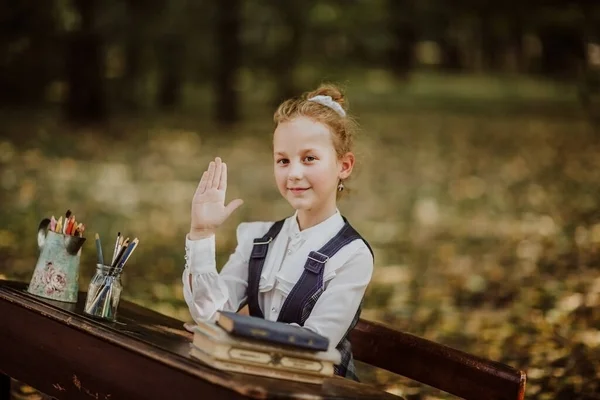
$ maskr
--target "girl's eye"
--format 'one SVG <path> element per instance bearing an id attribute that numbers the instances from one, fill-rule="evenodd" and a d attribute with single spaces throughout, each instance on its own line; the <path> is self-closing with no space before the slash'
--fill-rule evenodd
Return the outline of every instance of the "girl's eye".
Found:
<path id="1" fill-rule="evenodd" d="M 306 158 L 305 156 L 305 161 L 308 162 L 312 162 L 316 160 L 316 158 L 312 156 L 307 156 Z"/>
<path id="2" fill-rule="evenodd" d="M 288 164 L 289 162 L 289 160 L 284 158 L 282 159 L 277 160 L 277 164 Z"/>

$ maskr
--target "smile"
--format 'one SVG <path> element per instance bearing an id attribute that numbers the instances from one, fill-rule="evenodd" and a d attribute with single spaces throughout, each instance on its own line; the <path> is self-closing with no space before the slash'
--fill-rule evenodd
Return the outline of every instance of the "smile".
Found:
<path id="1" fill-rule="evenodd" d="M 288 188 L 288 190 L 294 194 L 299 194 L 304 192 L 310 188 Z"/>

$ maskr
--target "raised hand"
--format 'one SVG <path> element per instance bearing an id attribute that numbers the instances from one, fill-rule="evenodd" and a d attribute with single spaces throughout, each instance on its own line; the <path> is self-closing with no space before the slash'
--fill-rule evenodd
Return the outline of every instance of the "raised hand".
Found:
<path id="1" fill-rule="evenodd" d="M 229 204 L 225 205 L 226 190 L 227 184 L 227 167 L 218 156 L 214 161 L 211 161 L 208 168 L 203 174 L 197 188 L 192 201 L 191 214 L 191 224 L 189 236 L 191 240 L 199 239 L 214 234 L 216 230 L 231 214 L 236 209 L 244 203 L 241 199 L 232 200 Z"/>

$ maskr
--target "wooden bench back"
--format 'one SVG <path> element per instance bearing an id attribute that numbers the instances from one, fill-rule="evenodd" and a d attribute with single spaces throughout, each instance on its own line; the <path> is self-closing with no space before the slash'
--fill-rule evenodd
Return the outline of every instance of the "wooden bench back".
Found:
<path id="1" fill-rule="evenodd" d="M 526 382 L 526 373 L 507 365 L 482 358 L 406 333 L 394 330 L 382 324 L 361 319 L 350 334 L 354 358 L 358 360 L 431 386 L 468 400 L 523 400 Z"/>

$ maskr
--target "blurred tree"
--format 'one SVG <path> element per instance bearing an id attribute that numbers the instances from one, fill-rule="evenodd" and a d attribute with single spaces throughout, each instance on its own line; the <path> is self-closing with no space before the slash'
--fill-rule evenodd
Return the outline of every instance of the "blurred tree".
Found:
<path id="1" fill-rule="evenodd" d="M 54 12 L 56 1 L 45 1 L 41 3 L 29 0 L 14 2 L 0 2 L 0 104 L 12 105 L 37 104 L 43 100 L 46 88 L 51 81 L 59 77 L 61 68 L 60 59 L 54 54 L 60 50 L 59 29 Z"/>
<path id="2" fill-rule="evenodd" d="M 294 75 L 298 63 L 302 56 L 302 44 L 307 26 L 308 22 L 308 17 L 314 4 L 314 0 L 290 0 L 283 2 L 276 0 L 270 0 L 271 6 L 276 10 L 276 15 L 283 24 L 282 37 L 279 38 L 279 45 L 271 59 L 272 72 L 274 76 L 277 87 L 277 91 L 274 99 L 276 104 L 285 99 L 295 96 L 297 92 Z"/>
<path id="3" fill-rule="evenodd" d="M 237 76 L 241 63 L 242 48 L 240 39 L 241 21 L 241 0 L 221 0 L 216 3 L 216 23 L 215 27 L 216 65 L 214 84 L 215 98 L 215 117 L 217 122 L 221 124 L 230 124 L 238 121 L 240 117 L 237 84 Z"/>
<path id="4" fill-rule="evenodd" d="M 389 53 L 390 68 L 397 78 L 405 78 L 410 69 L 413 67 L 414 55 L 414 48 L 416 41 L 416 33 L 414 23 L 414 19 L 415 13 L 413 0 L 387 0 L 389 22 L 388 22 L 392 40 L 390 44 Z"/>
<path id="5" fill-rule="evenodd" d="M 386 69 L 399 77 L 406 77 L 412 69 L 427 65 L 437 69 L 475 71 L 541 72 L 551 77 L 574 80 L 586 75 L 586 49 L 590 40 L 598 40 L 600 4 L 597 0 L 576 0 L 567 3 L 556 0 L 507 1 L 499 3 L 486 0 L 457 0 L 451 3 L 438 0 L 291 0 L 286 2 L 270 0 L 243 3 L 239 0 L 224 0 L 219 2 L 176 0 L 90 0 L 49 0 L 40 5 L 30 0 L 0 3 L 0 104 L 40 103 L 44 100 L 63 101 L 64 114 L 70 121 L 103 121 L 112 110 L 133 111 L 143 105 L 163 109 L 178 109 L 183 102 L 183 87 L 191 86 L 195 104 L 208 98 L 214 107 L 214 118 L 221 123 L 235 122 L 240 119 L 239 96 L 255 89 L 271 91 L 272 100 L 276 103 L 323 79 L 344 80 L 355 68 Z M 209 86 L 212 96 L 205 97 L 202 90 Z"/>
<path id="6" fill-rule="evenodd" d="M 514 71 L 525 72 L 527 66 L 525 62 L 523 41 L 526 32 L 527 16 L 531 11 L 531 4 L 529 3 L 518 0 L 511 0 L 504 3 L 508 10 L 506 17 L 508 32 L 508 50 L 512 55 L 514 64 L 513 69 Z"/>
<path id="7" fill-rule="evenodd" d="M 577 77 L 582 70 L 585 60 L 584 17 L 582 6 L 589 0 L 578 0 L 567 3 L 554 0 L 545 2 L 541 0 L 537 0 L 534 4 L 536 5 L 536 13 L 532 18 L 533 30 L 541 42 L 541 52 L 537 72 L 558 79 L 572 79 Z"/>
<path id="8" fill-rule="evenodd" d="M 119 89 L 120 102 L 126 110 L 137 110 L 139 106 L 141 79 L 144 69 L 143 56 L 144 48 L 146 44 L 147 33 L 150 21 L 147 12 L 149 8 L 144 1 L 136 0 L 125 0 L 126 13 L 125 31 L 123 40 L 124 46 L 124 72 Z"/>
<path id="9" fill-rule="evenodd" d="M 438 59 L 433 66 L 440 69 L 455 70 L 462 68 L 458 52 L 458 48 L 455 37 L 452 33 L 452 23 L 457 20 L 461 13 L 461 3 L 453 4 L 440 0 L 430 0 L 422 2 L 415 3 L 415 10 L 418 29 L 416 34 L 419 40 L 432 42 L 436 44 L 439 50 Z"/>
<path id="10" fill-rule="evenodd" d="M 160 108 L 171 110 L 180 106 L 182 101 L 182 90 L 184 82 L 184 69 L 186 45 L 186 37 L 187 29 L 185 16 L 188 9 L 188 2 L 185 0 L 171 1 L 167 2 L 160 0 L 164 7 L 162 29 L 159 30 L 159 34 L 157 40 L 157 55 L 159 80 L 158 84 L 157 103 Z"/>
<path id="11" fill-rule="evenodd" d="M 600 125 L 600 2 L 583 4 L 582 9 L 584 17 L 584 32 L 586 44 L 586 61 L 584 65 L 584 70 L 578 84 L 579 97 L 582 104 L 593 121 Z"/>
<path id="12" fill-rule="evenodd" d="M 157 52 L 159 80 L 157 103 L 160 108 L 171 110 L 181 105 L 182 98 L 183 74 L 185 44 L 183 36 L 179 34 L 169 34 L 161 37 L 157 46 Z"/>
<path id="13" fill-rule="evenodd" d="M 575 76 L 580 72 L 585 62 L 585 46 L 583 34 L 581 27 L 575 26 L 562 26 L 550 23 L 542 27 L 538 32 L 542 44 L 541 65 L 542 72 L 555 77 L 568 78 Z"/>
<path id="14" fill-rule="evenodd" d="M 73 0 L 73 5 L 78 15 L 78 27 L 67 34 L 66 57 L 66 77 L 68 85 L 68 95 L 64 107 L 65 114 L 69 122 L 84 123 L 90 123 L 103 122 L 107 117 L 104 74 L 105 60 L 103 49 L 103 38 L 95 28 L 97 9 L 97 2 L 93 0 Z"/>

